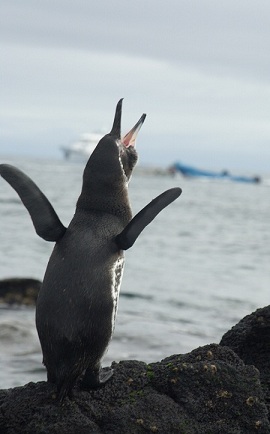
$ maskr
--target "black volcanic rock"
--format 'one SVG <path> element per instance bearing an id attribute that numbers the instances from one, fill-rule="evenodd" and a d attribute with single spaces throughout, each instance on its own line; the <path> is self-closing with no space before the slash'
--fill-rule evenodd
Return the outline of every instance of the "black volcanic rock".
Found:
<path id="1" fill-rule="evenodd" d="M 18 305 L 35 306 L 39 290 L 41 286 L 41 282 L 38 280 L 30 278 L 8 278 L 6 279 L 0 280 L 0 304 L 11 305 Z"/>
<path id="2" fill-rule="evenodd" d="M 244 318 L 228 332 L 224 335 L 220 343 L 222 345 L 227 346 L 233 350 L 243 361 L 247 365 L 254 365 L 260 372 L 260 380 L 264 391 L 266 403 L 270 412 L 270 306 L 259 309 Z"/>
<path id="3" fill-rule="evenodd" d="M 258 370 L 252 366 L 248 366 L 229 348 L 217 345 L 209 345 L 197 349 L 188 354 L 171 356 L 158 363 L 147 364 L 137 361 L 127 361 L 113 364 L 114 374 L 111 380 L 102 388 L 94 391 L 86 392 L 75 388 L 72 400 L 66 399 L 61 407 L 55 399 L 55 387 L 46 382 L 30 383 L 22 387 L 0 391 L 0 434 L 81 434 L 88 433 L 123 434 L 148 433 L 171 434 L 175 433 L 184 434 L 270 434 L 270 428 L 267 411 L 260 383 Z"/>

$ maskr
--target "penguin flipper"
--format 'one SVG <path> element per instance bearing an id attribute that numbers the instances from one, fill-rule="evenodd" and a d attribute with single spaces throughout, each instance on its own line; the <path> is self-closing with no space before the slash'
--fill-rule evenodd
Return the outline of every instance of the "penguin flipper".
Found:
<path id="1" fill-rule="evenodd" d="M 0 164 L 0 174 L 15 190 L 28 211 L 32 220 L 37 234 L 46 241 L 57 241 L 64 235 L 66 228 L 61 222 L 52 205 L 46 197 L 32 180 L 25 174 L 14 166 L 6 164 Z"/>
<path id="2" fill-rule="evenodd" d="M 119 235 L 118 234 L 115 241 L 117 245 L 120 249 L 125 250 L 129 249 L 134 243 L 140 234 L 146 226 L 152 222 L 152 221 L 158 214 L 161 211 L 181 195 L 182 191 L 180 188 L 173 188 L 164 192 L 158 196 L 154 199 L 137 214 L 133 218 Z"/>

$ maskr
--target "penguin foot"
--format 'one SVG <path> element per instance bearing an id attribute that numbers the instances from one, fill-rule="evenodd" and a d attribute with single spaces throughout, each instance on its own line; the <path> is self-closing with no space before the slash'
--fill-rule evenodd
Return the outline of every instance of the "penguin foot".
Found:
<path id="1" fill-rule="evenodd" d="M 99 377 L 100 385 L 103 385 L 113 376 L 114 370 L 110 368 L 106 368 L 108 369 L 104 369 L 100 372 Z"/>
<path id="2" fill-rule="evenodd" d="M 113 373 L 113 369 L 108 368 L 96 371 L 90 370 L 86 370 L 85 374 L 82 380 L 81 387 L 84 391 L 85 390 L 97 389 L 101 387 L 112 377 Z"/>

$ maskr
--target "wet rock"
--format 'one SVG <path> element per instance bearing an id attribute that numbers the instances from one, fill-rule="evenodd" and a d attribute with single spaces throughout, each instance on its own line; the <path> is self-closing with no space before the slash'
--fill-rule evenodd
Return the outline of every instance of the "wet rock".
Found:
<path id="1" fill-rule="evenodd" d="M 264 393 L 269 412 L 270 412 L 270 306 L 259 309 L 244 318 L 228 332 L 224 335 L 220 343 L 222 345 L 227 346 L 233 350 L 244 362 L 247 365 L 254 365 L 260 372 L 260 379 Z"/>
<path id="2" fill-rule="evenodd" d="M 160 362 L 148 364 L 137 361 L 126 361 L 113 364 L 114 376 L 102 389 L 86 392 L 75 388 L 72 400 L 67 398 L 61 407 L 55 400 L 55 387 L 46 382 L 30 383 L 22 387 L 0 391 L 0 434 L 47 434 L 82 434 L 86 433 L 125 434 L 141 433 L 182 434 L 235 434 L 270 433 L 270 427 L 267 415 L 267 411 L 259 379 L 259 372 L 255 367 L 246 365 L 231 349 L 217 345 L 209 345 L 197 349 L 188 354 L 171 356 Z"/>
<path id="3" fill-rule="evenodd" d="M 37 298 L 38 293 L 42 283 L 38 280 L 30 278 L 10 278 L 1 280 L 0 281 L 0 304 L 11 305 L 18 305 L 35 306 Z"/>

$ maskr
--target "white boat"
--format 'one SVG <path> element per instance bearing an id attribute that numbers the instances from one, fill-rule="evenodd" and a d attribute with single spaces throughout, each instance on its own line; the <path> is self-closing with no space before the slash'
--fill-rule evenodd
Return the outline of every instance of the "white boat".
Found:
<path id="1" fill-rule="evenodd" d="M 97 133 L 86 133 L 81 135 L 78 140 L 73 143 L 70 145 L 65 146 L 61 146 L 61 150 L 63 151 L 64 155 L 65 158 L 68 159 L 74 157 L 84 159 L 88 159 L 90 155 L 91 155 L 100 139 L 104 136 L 104 133 L 100 132 L 95 132 Z"/>

